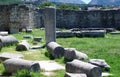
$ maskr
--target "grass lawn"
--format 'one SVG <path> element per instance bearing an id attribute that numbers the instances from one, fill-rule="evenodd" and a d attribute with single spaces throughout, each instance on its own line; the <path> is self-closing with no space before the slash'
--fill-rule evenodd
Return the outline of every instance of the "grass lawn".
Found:
<path id="1" fill-rule="evenodd" d="M 103 59 L 107 60 L 106 61 L 111 67 L 110 74 L 111 72 L 114 76 L 112 77 L 120 77 L 120 72 L 119 74 L 120 67 L 120 63 L 119 65 L 120 61 L 120 35 L 113 35 L 107 34 L 105 38 L 79 38 L 75 37 L 69 38 L 57 38 L 57 43 L 61 45 L 65 48 L 67 47 L 74 48 L 75 48 L 80 51 L 86 53 L 89 57 L 90 58 Z M 48 51 L 45 49 L 38 49 L 34 51 L 32 50 L 20 52 L 15 51 L 15 47 L 17 46 L 14 45 L 12 46 L 4 47 L 1 51 L 0 53 L 5 52 L 19 53 L 24 55 L 25 57 L 25 59 L 32 60 L 49 60 L 49 58 L 45 56 L 45 53 Z M 43 38 L 41 42 L 38 44 L 41 45 L 45 44 L 44 30 L 36 29 L 34 29 L 33 33 L 28 33 L 22 32 L 21 34 L 21 32 L 17 34 L 13 34 L 17 39 L 22 40 L 23 40 L 23 36 L 26 35 L 31 35 L 35 37 L 36 36 L 42 36 Z M 48 76 L 51 77 L 64 77 L 64 75 L 65 71 L 61 70 L 55 71 L 56 73 L 56 74 L 52 76 Z M 60 63 L 63 64 L 64 64 L 64 58 L 60 58 L 62 59 L 55 59 L 55 61 Z M 0 65 L 0 72 L 1 74 L 4 70 L 2 63 Z M 28 39 L 28 41 L 32 46 L 33 40 L 29 39 Z M 45 76 L 39 76 L 42 77 L 47 77 Z"/>

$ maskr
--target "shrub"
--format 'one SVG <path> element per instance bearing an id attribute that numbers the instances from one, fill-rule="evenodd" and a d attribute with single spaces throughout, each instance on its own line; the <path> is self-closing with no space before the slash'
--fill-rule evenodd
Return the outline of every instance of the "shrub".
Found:
<path id="1" fill-rule="evenodd" d="M 56 5 L 51 2 L 46 2 L 41 4 L 40 3 L 39 8 L 43 8 L 47 6 L 54 6 Z"/>
<path id="2" fill-rule="evenodd" d="M 80 9 L 79 8 L 79 6 L 75 5 L 62 3 L 62 4 L 59 5 L 58 8 L 63 9 L 76 10 Z"/>
<path id="3" fill-rule="evenodd" d="M 40 74 L 36 72 L 31 72 L 27 70 L 23 69 L 22 70 L 18 70 L 16 74 L 13 76 L 11 77 L 40 77 Z"/>

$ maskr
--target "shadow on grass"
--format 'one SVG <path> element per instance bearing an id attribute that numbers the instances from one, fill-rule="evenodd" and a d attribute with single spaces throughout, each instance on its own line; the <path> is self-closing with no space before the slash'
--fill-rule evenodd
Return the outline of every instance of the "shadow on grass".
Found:
<path id="1" fill-rule="evenodd" d="M 47 52 L 45 52 L 45 56 L 49 58 L 50 60 L 54 60 L 55 59 L 52 55 L 51 53 Z"/>
<path id="2" fill-rule="evenodd" d="M 3 72 L 1 76 L 0 74 L 0 77 L 11 77 L 13 75 L 11 73 Z"/>

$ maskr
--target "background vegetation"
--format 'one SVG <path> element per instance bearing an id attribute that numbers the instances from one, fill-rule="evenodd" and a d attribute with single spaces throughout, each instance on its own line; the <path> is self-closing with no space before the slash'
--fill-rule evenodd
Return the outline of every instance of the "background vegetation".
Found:
<path id="1" fill-rule="evenodd" d="M 0 0 L 0 5 L 13 4 L 17 4 L 23 2 L 20 0 Z"/>

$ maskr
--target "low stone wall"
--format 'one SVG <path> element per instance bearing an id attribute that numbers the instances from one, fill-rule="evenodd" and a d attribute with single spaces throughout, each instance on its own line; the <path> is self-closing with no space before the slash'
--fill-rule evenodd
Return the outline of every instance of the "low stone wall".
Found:
<path id="1" fill-rule="evenodd" d="M 119 23 L 120 19 L 120 10 L 98 10 L 94 11 L 96 10 L 92 11 L 81 11 L 67 10 L 57 9 L 56 12 L 56 26 L 59 28 L 111 28 L 120 29 L 120 21 Z M 43 27 L 44 25 L 44 11 L 43 9 L 39 9 L 35 12 L 37 12 L 35 16 L 37 18 L 35 19 L 40 21 L 39 22 L 37 21 L 34 22 L 37 23 L 37 22 L 40 24 L 38 25 L 36 24 L 38 28 L 39 27 Z M 39 13 L 39 18 L 38 16 Z"/>

